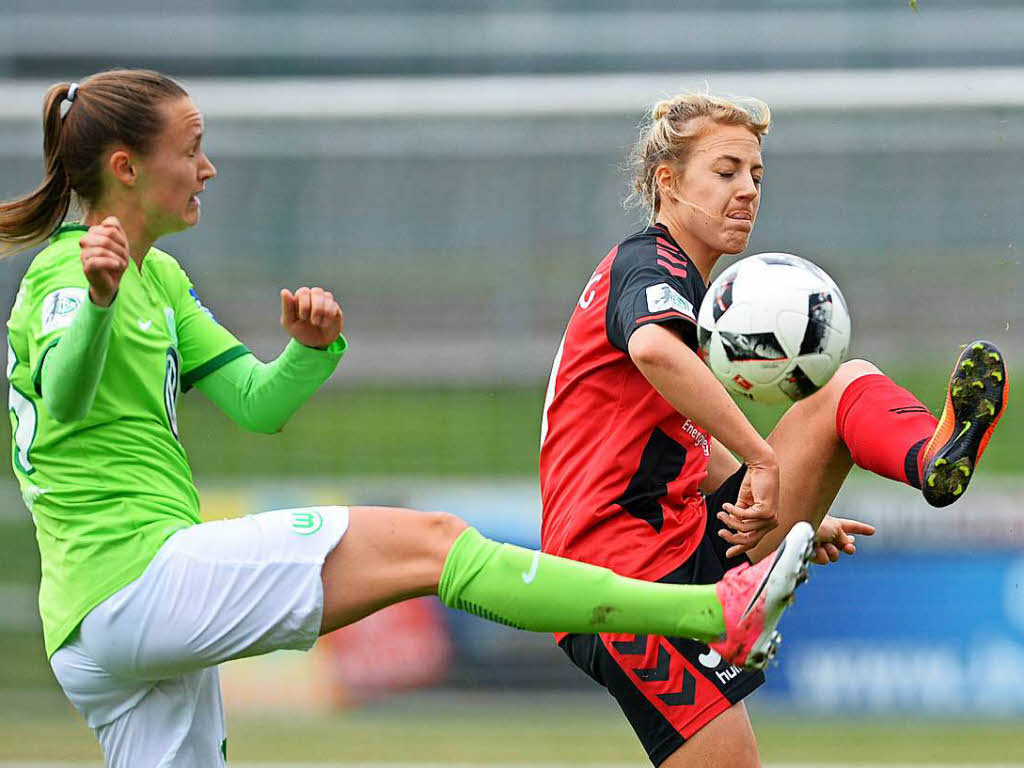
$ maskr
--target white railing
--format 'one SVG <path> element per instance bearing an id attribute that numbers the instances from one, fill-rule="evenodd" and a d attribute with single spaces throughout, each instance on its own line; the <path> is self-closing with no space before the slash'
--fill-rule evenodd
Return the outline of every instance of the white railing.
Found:
<path id="1" fill-rule="evenodd" d="M 530 117 L 608 115 L 642 115 L 644 108 L 660 98 L 686 90 L 756 96 L 768 102 L 775 112 L 858 112 L 874 110 L 1024 108 L 1024 68 L 942 68 L 882 70 L 805 70 L 618 75 L 453 77 L 439 78 L 362 78 L 192 79 L 185 83 L 208 118 L 255 120 L 361 119 L 427 117 Z M 0 122 L 38 118 L 47 80 L 0 80 Z"/>

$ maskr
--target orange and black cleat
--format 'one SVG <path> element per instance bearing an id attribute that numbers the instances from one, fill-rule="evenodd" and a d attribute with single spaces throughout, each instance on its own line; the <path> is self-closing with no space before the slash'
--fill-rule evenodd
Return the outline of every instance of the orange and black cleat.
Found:
<path id="1" fill-rule="evenodd" d="M 1005 362 L 999 350 L 989 342 L 980 340 L 967 345 L 960 354 L 951 376 L 945 405 L 935 432 L 923 450 L 921 484 L 923 495 L 931 506 L 942 507 L 951 504 L 963 494 L 973 476 L 976 467 L 1006 406 L 1008 388 Z"/>

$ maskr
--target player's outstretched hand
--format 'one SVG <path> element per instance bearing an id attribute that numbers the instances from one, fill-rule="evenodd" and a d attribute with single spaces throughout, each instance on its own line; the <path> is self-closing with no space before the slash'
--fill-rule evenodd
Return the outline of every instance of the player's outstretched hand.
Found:
<path id="1" fill-rule="evenodd" d="M 748 462 L 748 467 L 735 504 L 725 503 L 722 511 L 718 512 L 718 518 L 728 527 L 719 532 L 720 536 L 731 545 L 727 551 L 727 557 L 734 557 L 755 547 L 765 535 L 778 525 L 777 509 L 778 505 L 780 476 L 778 462 L 773 458 L 762 462 Z"/>
<path id="2" fill-rule="evenodd" d="M 304 346 L 323 349 L 330 345 L 341 335 L 344 325 L 343 313 L 340 306 L 335 300 L 332 293 L 318 287 L 311 288 L 301 287 L 293 295 L 288 289 L 282 289 L 281 294 L 282 309 L 281 320 L 282 326 L 291 337 Z"/>
<path id="3" fill-rule="evenodd" d="M 815 554 L 812 561 L 820 565 L 826 565 L 830 562 L 838 562 L 841 552 L 851 556 L 856 553 L 855 534 L 871 535 L 875 534 L 875 528 L 869 524 L 853 520 L 833 517 L 827 514 L 819 526 L 815 539 Z"/>
<path id="4" fill-rule="evenodd" d="M 110 306 L 117 293 L 120 281 L 128 265 L 130 257 L 128 239 L 118 219 L 110 215 L 99 224 L 91 226 L 79 242 L 81 249 L 81 259 L 85 275 L 89 283 L 89 293 L 92 303 L 98 306 Z"/>

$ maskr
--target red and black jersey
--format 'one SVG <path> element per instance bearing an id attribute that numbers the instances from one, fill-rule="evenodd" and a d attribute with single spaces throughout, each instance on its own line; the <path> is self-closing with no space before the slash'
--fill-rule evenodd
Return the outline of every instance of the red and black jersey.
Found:
<path id="1" fill-rule="evenodd" d="M 696 316 L 707 288 L 701 276 L 663 226 L 657 223 L 621 242 L 599 263 L 575 307 L 553 365 L 546 398 L 540 458 L 540 483 L 543 503 L 542 548 L 545 552 L 608 567 L 622 575 L 655 581 L 674 570 L 693 553 L 704 531 L 706 515 L 698 485 L 707 477 L 711 436 L 674 409 L 652 386 L 628 356 L 627 344 L 634 330 L 649 323 L 672 324 L 689 346 L 696 350 Z"/>

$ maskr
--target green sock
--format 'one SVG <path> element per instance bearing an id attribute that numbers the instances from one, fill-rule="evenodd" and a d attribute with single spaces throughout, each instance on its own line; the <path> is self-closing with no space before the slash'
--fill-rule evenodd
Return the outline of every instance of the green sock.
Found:
<path id="1" fill-rule="evenodd" d="M 447 557 L 437 591 L 443 604 L 519 629 L 546 632 L 647 634 L 687 637 L 703 641 L 717 640 L 724 632 L 722 610 L 713 585 L 669 585 L 621 577 L 610 570 L 487 539 L 471 527 L 458 536 Z"/>

